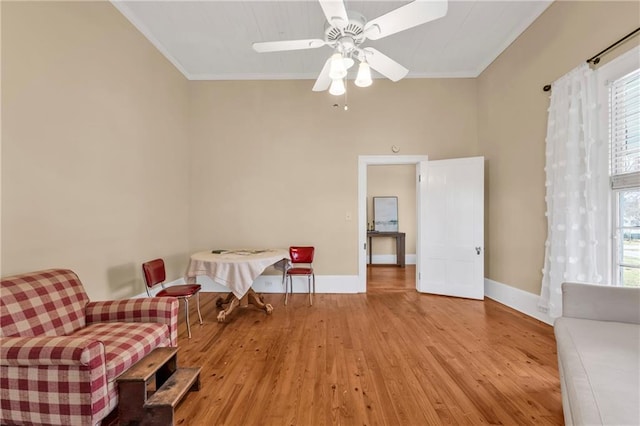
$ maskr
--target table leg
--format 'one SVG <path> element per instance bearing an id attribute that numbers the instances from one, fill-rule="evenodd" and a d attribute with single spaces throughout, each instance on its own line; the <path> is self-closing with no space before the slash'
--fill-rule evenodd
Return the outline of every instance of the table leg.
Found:
<path id="1" fill-rule="evenodd" d="M 216 301 L 216 306 L 222 309 L 224 305 L 228 305 L 225 310 L 220 311 L 217 317 L 218 322 L 224 322 L 235 308 L 241 305 L 241 301 L 232 293 L 228 293 L 226 297 L 219 297 Z M 243 307 L 247 302 L 269 314 L 273 312 L 272 304 L 264 303 L 264 298 L 256 293 L 251 287 L 243 299 Z"/>
<path id="2" fill-rule="evenodd" d="M 221 296 L 216 302 L 216 307 L 222 307 L 223 304 L 229 304 L 226 309 L 220 311 L 217 317 L 218 322 L 224 322 L 229 314 L 239 305 L 239 301 L 233 293 L 229 293 L 224 300 Z"/>
<path id="3" fill-rule="evenodd" d="M 220 296 L 216 301 L 216 307 L 218 308 L 222 308 L 224 304 L 225 305 L 227 304 L 235 297 L 234 295 L 231 291 L 230 294 L 229 292 L 225 298 L 224 296 L 224 298 Z"/>
<path id="4" fill-rule="evenodd" d="M 251 287 L 248 292 L 248 299 L 249 303 L 255 306 L 260 309 L 265 310 L 266 314 L 271 314 L 273 310 L 272 304 L 264 303 L 264 298 L 256 293 Z"/>
<path id="5" fill-rule="evenodd" d="M 398 266 L 403 267 L 405 267 L 405 248 L 406 244 L 405 241 L 405 236 L 406 235 L 402 234 L 396 237 L 397 246 L 396 250 L 397 256 L 397 260 Z"/>

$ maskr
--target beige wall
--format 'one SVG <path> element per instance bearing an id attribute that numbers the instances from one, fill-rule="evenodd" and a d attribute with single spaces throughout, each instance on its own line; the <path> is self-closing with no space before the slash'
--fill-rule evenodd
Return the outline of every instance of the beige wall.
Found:
<path id="1" fill-rule="evenodd" d="M 336 98 L 326 93 L 311 92 L 312 81 L 194 82 L 190 84 L 191 131 L 190 244 L 193 249 L 248 247 L 287 247 L 293 244 L 312 244 L 317 247 L 315 267 L 320 275 L 356 275 L 358 271 L 357 184 L 358 155 L 391 155 L 391 145 L 400 145 L 401 154 L 426 154 L 432 159 L 463 157 L 477 154 L 477 115 L 476 84 L 474 79 L 408 79 L 395 83 L 378 79 L 367 89 L 349 87 L 349 111 L 333 108 Z M 346 221 L 347 213 L 351 214 L 352 220 Z"/>
<path id="2" fill-rule="evenodd" d="M 535 294 L 539 294 L 546 236 L 544 169 L 545 158 L 544 149 L 549 94 L 542 91 L 544 85 L 552 82 L 604 48 L 640 25 L 640 2 L 622 2 L 560 1 L 553 4 L 504 52 L 478 77 L 479 151 L 486 159 L 486 260 L 485 275 L 489 278 Z M 625 50 L 621 48 L 606 57 L 611 59 Z M 637 36 L 629 45 L 638 44 Z"/>
<path id="3" fill-rule="evenodd" d="M 144 291 L 140 271 L 141 262 L 160 255 L 167 259 L 169 276 L 176 279 L 185 270 L 188 250 L 187 223 L 188 198 L 187 81 L 109 2 L 10 2 L 2 1 L 2 276 L 52 267 L 71 268 L 79 274 L 91 298 L 100 299 L 133 295 Z"/>
<path id="4" fill-rule="evenodd" d="M 398 196 L 398 222 L 399 232 L 405 232 L 406 245 L 405 254 L 415 255 L 417 230 L 416 223 L 416 165 L 372 165 L 367 168 L 367 215 L 369 224 L 373 222 L 373 197 L 382 196 Z M 396 255 L 395 238 L 376 238 L 375 244 L 372 240 L 373 255 Z"/>
<path id="5" fill-rule="evenodd" d="M 639 24 L 640 7 L 638 2 L 556 2 L 477 79 L 409 79 L 396 83 L 378 79 L 370 89 L 349 88 L 349 111 L 331 107 L 337 98 L 310 91 L 313 81 L 187 82 L 111 4 L 100 2 L 2 2 L 2 228 L 2 275 L 49 267 L 71 267 L 79 273 L 93 298 L 121 297 L 143 291 L 139 271 L 141 261 L 157 256 L 168 258 L 170 279 L 181 275 L 190 251 L 208 248 L 286 246 L 293 244 L 313 244 L 318 248 L 317 269 L 321 275 L 357 275 L 357 155 L 391 155 L 390 146 L 399 145 L 403 154 L 428 155 L 430 160 L 481 155 L 486 156 L 486 269 L 488 278 L 534 293 L 539 292 L 546 225 L 544 217 L 544 141 L 548 96 L 540 89 Z M 151 151 L 154 165 L 144 163 Z"/>

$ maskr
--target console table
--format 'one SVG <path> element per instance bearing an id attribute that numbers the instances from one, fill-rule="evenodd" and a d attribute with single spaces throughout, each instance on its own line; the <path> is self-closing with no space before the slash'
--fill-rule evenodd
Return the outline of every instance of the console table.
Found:
<path id="1" fill-rule="evenodd" d="M 405 233 L 397 232 L 388 232 L 368 231 L 367 234 L 368 238 L 369 260 L 369 264 L 372 264 L 372 237 L 390 237 L 396 239 L 396 243 L 397 265 L 401 267 L 405 267 Z"/>

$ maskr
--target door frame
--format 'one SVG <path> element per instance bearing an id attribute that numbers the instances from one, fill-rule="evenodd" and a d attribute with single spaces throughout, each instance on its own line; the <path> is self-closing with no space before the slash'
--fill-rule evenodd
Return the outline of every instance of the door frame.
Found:
<path id="1" fill-rule="evenodd" d="M 421 162 L 428 161 L 428 155 L 364 155 L 358 157 L 358 234 L 359 238 L 358 249 L 358 293 L 365 293 L 367 289 L 366 281 L 367 275 L 367 253 L 369 248 L 366 247 L 367 241 L 367 170 L 369 165 L 415 165 L 417 174 Z M 418 212 L 421 204 L 421 192 L 416 184 L 416 208 Z M 416 229 L 423 229 L 421 223 L 423 219 L 420 214 L 416 214 Z M 416 287 L 419 281 L 417 275 L 420 270 L 420 260 L 418 255 L 416 261 Z M 421 238 L 416 238 L 416 252 L 421 254 Z"/>

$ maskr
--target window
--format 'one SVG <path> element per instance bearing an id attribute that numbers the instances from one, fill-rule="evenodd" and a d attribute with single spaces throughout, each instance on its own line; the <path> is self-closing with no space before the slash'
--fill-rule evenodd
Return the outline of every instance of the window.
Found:
<path id="1" fill-rule="evenodd" d="M 614 190 L 614 207 L 616 211 L 614 222 L 614 247 L 615 251 L 614 256 L 614 282 L 616 285 L 640 287 L 640 188 L 632 188 L 634 189 L 620 190 Z"/>
<path id="2" fill-rule="evenodd" d="M 609 170 L 611 186 L 613 238 L 612 243 L 612 277 L 614 285 L 640 287 L 640 68 L 636 62 L 633 70 L 622 75 L 620 69 L 606 84 L 608 95 L 608 110 Z M 628 67 L 621 67 L 623 71 L 628 71 Z"/>

